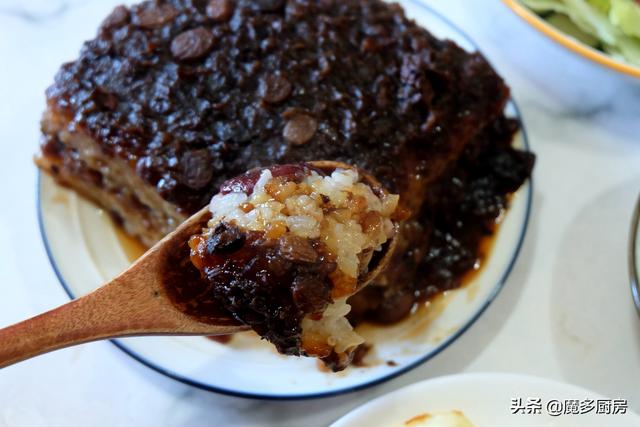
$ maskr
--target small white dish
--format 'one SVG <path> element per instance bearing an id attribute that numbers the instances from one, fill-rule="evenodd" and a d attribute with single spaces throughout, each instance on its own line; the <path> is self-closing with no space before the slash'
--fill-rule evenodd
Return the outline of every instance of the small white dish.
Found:
<path id="1" fill-rule="evenodd" d="M 529 216 L 532 193 L 531 185 L 528 181 L 511 199 L 511 207 L 504 216 L 491 252 L 480 271 L 466 287 L 449 293 L 430 310 L 430 315 L 412 317 L 410 321 L 386 328 L 369 328 L 362 332 L 376 348 L 368 367 L 351 367 L 337 375 L 320 371 L 315 360 L 280 356 L 269 344 L 260 341 L 250 333 L 237 334 L 228 345 L 200 337 L 152 337 L 119 339 L 113 341 L 119 348 L 146 365 L 172 378 L 204 389 L 238 396 L 271 399 L 296 399 L 328 396 L 364 388 L 395 377 L 425 362 L 447 347 L 476 321 L 501 289 L 515 261 L 523 240 Z M 73 193 L 58 186 L 47 176 L 41 176 L 39 192 L 41 230 L 50 259 L 64 288 L 72 298 L 86 294 L 128 267 L 131 261 L 127 254 L 128 249 L 107 214 Z M 469 51 L 477 49 L 471 40 L 445 18 L 418 2 L 408 0 L 401 2 L 407 15 L 439 37 L 452 39 Z M 529 149 L 524 130 L 516 137 L 515 146 Z M 507 114 L 523 121 L 512 101 L 507 108 Z"/>
<path id="2" fill-rule="evenodd" d="M 405 421 L 425 413 L 448 412 L 454 410 L 460 411 L 477 427 L 600 427 L 604 426 L 631 427 L 640 426 L 640 417 L 628 408 L 625 414 L 596 414 L 599 400 L 611 403 L 611 412 L 615 404 L 619 407 L 624 406 L 624 396 L 611 396 L 615 399 L 606 398 L 594 392 L 570 384 L 524 375 L 492 373 L 479 373 L 448 376 L 428 380 L 408 386 L 378 398 L 352 411 L 334 423 L 329 427 L 401 427 Z M 570 406 L 565 404 L 565 400 L 578 400 L 578 411 L 583 404 L 583 412 L 593 405 L 593 410 L 583 414 L 561 414 L 553 416 L 548 413 L 562 412 Z M 529 403 L 529 399 L 540 399 L 540 414 L 528 414 L 519 408 L 530 408 L 534 411 L 538 403 Z M 554 402 L 561 402 L 562 409 Z"/>

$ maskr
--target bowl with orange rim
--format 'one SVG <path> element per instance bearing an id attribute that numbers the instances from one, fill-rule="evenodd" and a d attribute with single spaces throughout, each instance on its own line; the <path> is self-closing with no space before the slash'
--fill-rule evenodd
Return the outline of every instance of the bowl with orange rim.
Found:
<path id="1" fill-rule="evenodd" d="M 502 0 L 504 4 L 528 24 L 564 47 L 579 55 L 614 71 L 634 77 L 640 78 L 640 63 L 636 64 L 618 52 L 610 53 L 601 48 L 604 43 L 600 43 L 596 38 L 589 34 L 577 34 L 572 31 L 574 26 L 578 28 L 570 19 L 562 14 L 551 11 L 547 13 L 537 12 L 530 8 L 521 0 Z M 640 53 L 640 37 L 637 37 L 639 55 Z M 553 22 L 550 18 L 558 17 L 557 21 Z M 597 42 L 600 46 L 593 46 Z"/>

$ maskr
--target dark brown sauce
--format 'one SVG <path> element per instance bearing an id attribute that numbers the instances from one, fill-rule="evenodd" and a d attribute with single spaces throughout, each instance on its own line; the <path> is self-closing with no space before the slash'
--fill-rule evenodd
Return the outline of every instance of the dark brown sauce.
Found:
<path id="1" fill-rule="evenodd" d="M 423 341 L 425 337 L 425 332 L 449 305 L 451 295 L 444 290 L 420 301 L 415 302 L 410 312 L 397 322 L 386 324 L 363 321 L 356 325 L 355 331 L 365 338 L 367 345 L 357 350 L 358 362 L 356 366 L 363 367 L 377 366 L 381 363 L 372 352 L 377 344 L 387 342 L 391 339 Z M 483 238 L 479 245 L 478 260 L 475 267 L 464 274 L 460 279 L 460 286 L 456 289 L 466 289 L 470 299 L 474 299 L 476 292 L 474 288 L 477 279 L 484 269 L 496 240 L 496 234 Z M 437 331 L 434 341 L 439 341 L 454 331 L 447 330 Z M 389 366 L 398 366 L 397 362 L 391 360 L 384 362 Z M 500 223 L 496 223 L 496 231 L 500 227 Z"/>
<path id="2" fill-rule="evenodd" d="M 476 280 L 482 272 L 490 256 L 494 249 L 498 232 L 505 214 L 507 213 L 505 209 L 498 217 L 492 229 L 492 234 L 481 238 L 478 244 L 476 256 L 476 262 L 473 267 L 461 276 L 459 288 L 466 288 L 469 292 L 469 297 L 472 298 L 475 296 L 476 290 L 471 288 L 476 282 Z M 509 204 L 512 198 L 509 194 L 507 197 L 507 203 Z"/>
<path id="3" fill-rule="evenodd" d="M 221 344 L 226 344 L 230 342 L 233 338 L 234 334 L 230 334 L 228 335 L 224 335 L 212 336 L 206 337 L 209 339 L 213 341 L 217 342 Z"/>
<path id="4" fill-rule="evenodd" d="M 164 288 L 170 299 L 179 310 L 203 322 L 215 324 L 239 324 L 232 314 L 225 309 L 224 305 L 209 292 L 210 284 L 203 280 L 201 273 L 193 264 L 190 257 L 191 251 L 188 241 L 190 236 L 200 233 L 210 217 L 208 215 L 201 223 L 192 224 L 189 229 L 185 229 L 181 232 L 185 237 L 182 243 L 167 247 L 164 252 L 165 259 L 161 261 L 164 269 L 163 274 Z"/>
<path id="5" fill-rule="evenodd" d="M 186 241 L 184 244 L 170 252 L 165 263 L 164 280 L 165 289 L 173 302 L 182 311 L 197 318 L 202 321 L 216 323 L 223 319 L 224 324 L 237 324 L 232 317 L 218 302 L 207 299 L 199 299 L 197 292 L 204 283 L 199 272 L 190 261 L 190 249 Z M 113 227 L 120 246 L 129 262 L 133 263 L 149 249 L 136 239 L 127 234 L 117 222 L 113 220 Z M 230 336 L 211 337 L 219 342 L 229 342 Z M 201 226 L 195 229 L 200 230 Z"/>
<path id="6" fill-rule="evenodd" d="M 191 242 L 191 260 L 201 272 L 201 279 L 186 286 L 175 284 L 181 291 L 173 296 L 191 315 L 200 316 L 208 307 L 202 303 L 215 300 L 238 320 L 250 326 L 261 336 L 273 343 L 282 354 L 303 355 L 300 323 L 305 316 L 322 312 L 331 301 L 332 282 L 330 276 L 337 266 L 325 257 L 322 243 L 288 235 L 275 239 L 266 238 L 263 232 L 243 231 L 232 225 L 221 223 L 208 235 L 195 235 Z M 304 245 L 304 250 L 295 249 L 296 245 Z"/>
<path id="7" fill-rule="evenodd" d="M 393 324 L 407 316 L 415 306 L 447 290 L 458 288 L 473 277 L 475 271 L 491 248 L 496 225 L 509 205 L 509 197 L 530 175 L 534 160 L 531 154 L 518 151 L 511 147 L 512 139 L 519 125 L 511 120 L 499 120 L 496 124 L 485 131 L 450 170 L 429 187 L 424 206 L 402 225 L 397 251 L 387 269 L 376 281 L 348 300 L 352 307 L 350 319 L 355 325 L 364 321 L 380 324 Z"/>

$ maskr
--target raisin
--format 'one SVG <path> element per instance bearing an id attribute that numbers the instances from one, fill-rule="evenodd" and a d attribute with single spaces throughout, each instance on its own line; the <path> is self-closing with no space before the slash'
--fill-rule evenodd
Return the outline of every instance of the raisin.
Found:
<path id="1" fill-rule="evenodd" d="M 242 247 L 246 239 L 246 237 L 238 227 L 223 223 L 220 223 L 215 229 L 212 235 L 207 240 L 207 252 L 209 255 L 218 254 L 227 254 L 236 251 Z"/>
<path id="2" fill-rule="evenodd" d="M 283 258 L 293 262 L 300 262 L 311 263 L 316 262 L 318 258 L 318 254 L 311 244 L 307 239 L 297 236 L 288 234 L 283 236 L 279 240 L 279 251 Z"/>
<path id="3" fill-rule="evenodd" d="M 270 104 L 280 103 L 288 98 L 292 91 L 292 85 L 285 77 L 278 75 L 269 75 L 262 81 L 261 88 L 261 96 L 264 101 Z"/>
<path id="4" fill-rule="evenodd" d="M 172 55 L 179 60 L 191 60 L 199 58 L 207 54 L 213 46 L 214 40 L 212 33 L 203 27 L 199 27 L 194 29 L 183 32 L 174 38 L 170 46 Z"/>
<path id="5" fill-rule="evenodd" d="M 101 29 L 111 29 L 117 27 L 119 27 L 128 22 L 129 18 L 129 10 L 125 6 L 121 5 L 115 8 L 103 21 L 101 25 Z"/>
<path id="6" fill-rule="evenodd" d="M 289 118 L 284 128 L 283 133 L 284 138 L 295 145 L 301 145 L 306 143 L 312 139 L 317 129 L 317 120 L 310 115 L 302 113 L 298 113 Z"/>
<path id="7" fill-rule="evenodd" d="M 206 12 L 207 16 L 211 18 L 215 22 L 219 22 L 219 23 L 227 21 L 231 16 L 233 14 L 234 6 L 233 2 L 230 0 L 210 0 L 206 8 Z"/>
<path id="8" fill-rule="evenodd" d="M 300 275 L 293 280 L 292 287 L 292 293 L 294 302 L 299 309 L 306 313 L 315 313 L 320 312 L 325 309 L 327 305 L 331 302 L 330 292 L 330 288 L 326 281 L 320 279 L 312 275 Z"/>
<path id="9" fill-rule="evenodd" d="M 157 4 L 152 1 L 148 1 L 141 4 L 135 11 L 135 15 L 134 23 L 140 27 L 146 29 L 152 29 L 157 28 L 174 19 L 178 13 L 170 4 Z"/>
<path id="10" fill-rule="evenodd" d="M 213 171 L 210 166 L 211 160 L 207 150 L 203 149 L 199 149 L 186 152 L 181 156 L 180 161 L 181 173 L 179 176 L 179 181 L 188 187 L 196 190 L 206 187 L 210 182 L 213 176 Z"/>

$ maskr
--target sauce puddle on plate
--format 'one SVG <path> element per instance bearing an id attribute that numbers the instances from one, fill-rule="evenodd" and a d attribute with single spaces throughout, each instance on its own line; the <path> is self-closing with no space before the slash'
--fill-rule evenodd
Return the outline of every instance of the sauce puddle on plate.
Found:
<path id="1" fill-rule="evenodd" d="M 476 266 L 462 277 L 460 286 L 454 290 L 442 292 L 423 302 L 417 304 L 406 318 L 394 324 L 388 325 L 381 325 L 367 322 L 357 325 L 356 330 L 372 347 L 364 357 L 360 367 L 373 366 L 386 363 L 392 367 L 396 362 L 381 359 L 376 353 L 376 345 L 392 341 L 399 342 L 431 342 L 435 344 L 450 335 L 454 330 L 440 330 L 426 331 L 448 306 L 455 292 L 462 290 L 467 291 L 467 301 L 472 302 L 477 296 L 479 289 L 476 279 L 482 270 L 493 249 L 497 233 L 500 225 L 498 220 L 493 234 L 482 239 L 479 246 Z M 237 350 L 248 347 L 253 348 L 266 347 L 264 343 L 256 333 L 248 332 L 228 336 L 214 337 L 206 337 L 212 342 L 228 346 Z M 132 263 L 145 253 L 147 248 L 136 239 L 128 235 L 119 225 L 114 222 L 113 227 L 118 241 L 128 260 Z M 399 355 L 407 353 L 404 349 Z"/>
<path id="2" fill-rule="evenodd" d="M 145 246 L 136 239 L 128 235 L 121 227 L 114 223 L 113 228 L 115 232 L 117 239 L 124 253 L 128 260 L 132 263 L 142 256 L 147 250 Z"/>

